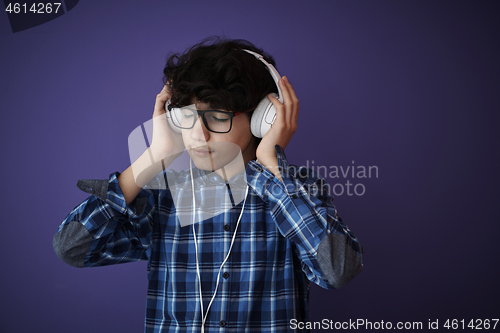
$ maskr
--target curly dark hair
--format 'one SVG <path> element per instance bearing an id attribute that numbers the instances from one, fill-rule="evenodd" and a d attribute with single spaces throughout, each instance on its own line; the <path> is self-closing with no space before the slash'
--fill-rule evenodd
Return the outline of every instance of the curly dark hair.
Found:
<path id="1" fill-rule="evenodd" d="M 262 54 L 268 63 L 275 65 L 274 59 L 269 55 L 246 40 L 240 39 L 228 39 L 224 37 L 213 36 L 207 38 L 188 49 L 183 53 L 169 55 L 164 71 L 163 83 L 168 85 L 172 93 L 171 98 L 172 104 L 182 106 L 193 104 L 193 99 L 200 102 L 209 104 L 211 108 L 235 112 L 248 111 L 255 109 L 260 101 L 271 92 L 278 92 L 275 82 L 264 64 L 252 55 L 241 50 L 246 49 Z M 250 117 L 252 112 L 247 112 Z"/>

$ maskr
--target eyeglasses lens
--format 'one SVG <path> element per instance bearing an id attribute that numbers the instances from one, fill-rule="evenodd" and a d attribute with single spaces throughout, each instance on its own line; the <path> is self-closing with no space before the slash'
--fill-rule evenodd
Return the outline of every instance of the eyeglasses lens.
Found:
<path id="1" fill-rule="evenodd" d="M 205 120 L 205 124 L 207 125 L 209 130 L 215 132 L 224 133 L 229 131 L 231 127 L 231 118 L 228 114 L 221 112 L 213 111 L 201 113 Z M 180 122 L 181 128 L 189 129 L 193 127 L 195 123 L 198 119 L 198 111 L 188 108 L 182 108 L 182 113 Z"/>

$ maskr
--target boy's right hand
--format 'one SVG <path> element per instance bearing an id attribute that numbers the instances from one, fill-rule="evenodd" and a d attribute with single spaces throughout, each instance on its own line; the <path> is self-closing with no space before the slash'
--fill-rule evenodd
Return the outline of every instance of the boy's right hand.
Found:
<path id="1" fill-rule="evenodd" d="M 150 148 L 154 161 L 156 162 L 163 159 L 174 159 L 183 153 L 185 149 L 183 142 L 182 135 L 174 131 L 170 126 L 167 120 L 167 116 L 165 106 L 166 101 L 171 97 L 171 93 L 167 84 L 165 85 L 160 93 L 157 95 L 155 105 L 153 116 L 153 133 Z"/>

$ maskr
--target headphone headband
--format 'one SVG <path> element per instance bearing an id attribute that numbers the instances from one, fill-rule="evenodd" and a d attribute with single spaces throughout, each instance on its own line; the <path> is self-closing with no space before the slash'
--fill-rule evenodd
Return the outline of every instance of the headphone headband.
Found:
<path id="1" fill-rule="evenodd" d="M 253 51 L 248 50 L 246 49 L 242 49 L 242 50 L 255 56 L 255 57 L 266 65 L 266 67 L 273 78 L 278 90 L 278 100 L 282 103 L 283 103 L 283 99 L 280 87 L 279 86 L 278 82 L 281 77 L 280 75 L 274 66 L 266 61 L 263 56 Z"/>

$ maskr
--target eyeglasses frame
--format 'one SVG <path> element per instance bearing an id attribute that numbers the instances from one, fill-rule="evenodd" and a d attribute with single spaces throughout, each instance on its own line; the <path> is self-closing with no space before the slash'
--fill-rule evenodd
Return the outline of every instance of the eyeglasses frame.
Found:
<path id="1" fill-rule="evenodd" d="M 208 131 L 215 133 L 223 134 L 228 133 L 230 132 L 232 128 L 233 118 L 241 114 L 248 112 L 254 111 L 255 109 L 244 111 L 235 112 L 216 110 L 199 110 L 190 108 L 191 105 L 182 107 L 178 106 L 170 105 L 168 107 L 168 112 L 173 112 L 171 111 L 175 108 L 186 108 L 192 111 L 196 111 L 198 116 L 202 118 L 204 124 Z M 224 132 L 218 132 L 210 129 L 204 116 L 204 115 L 209 112 L 217 112 L 227 114 L 230 118 L 230 126 L 228 131 Z M 192 126 L 190 127 L 182 127 L 177 125 L 173 122 L 176 127 L 183 129 L 191 129 L 195 126 L 196 122 L 197 121 L 194 121 Z"/>

